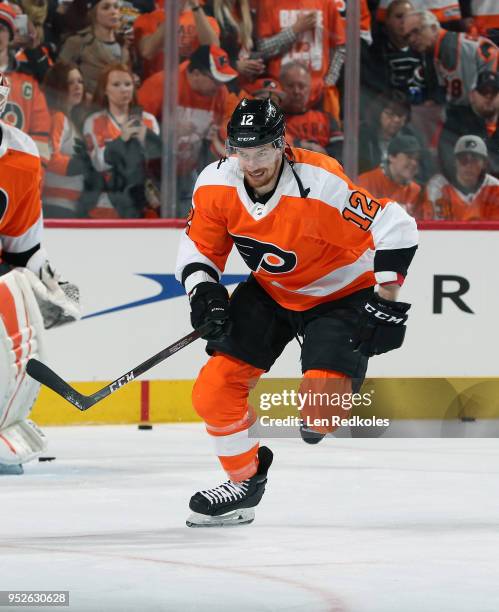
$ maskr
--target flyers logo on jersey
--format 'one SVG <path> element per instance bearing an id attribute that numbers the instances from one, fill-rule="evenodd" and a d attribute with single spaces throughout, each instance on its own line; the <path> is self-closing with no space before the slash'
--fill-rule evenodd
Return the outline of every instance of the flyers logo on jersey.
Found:
<path id="1" fill-rule="evenodd" d="M 24 114 L 22 109 L 17 103 L 13 102 L 8 102 L 4 113 L 2 119 L 7 123 L 22 130 L 25 124 L 24 118 Z"/>
<path id="2" fill-rule="evenodd" d="M 232 236 L 235 245 L 244 261 L 251 270 L 255 272 L 263 270 L 269 273 L 280 274 L 290 272 L 297 266 L 297 257 L 295 253 L 291 251 L 286 251 L 271 243 L 262 242 L 255 239 L 243 236 Z"/>

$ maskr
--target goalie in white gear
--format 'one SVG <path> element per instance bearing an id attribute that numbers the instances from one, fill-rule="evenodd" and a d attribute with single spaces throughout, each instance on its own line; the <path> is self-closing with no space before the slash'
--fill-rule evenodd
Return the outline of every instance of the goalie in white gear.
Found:
<path id="1" fill-rule="evenodd" d="M 43 358 L 43 329 L 57 326 L 80 318 L 79 293 L 75 285 L 63 281 L 48 262 L 47 254 L 42 245 L 43 222 L 40 191 L 42 172 L 37 148 L 31 138 L 20 130 L 0 121 L 0 473 L 22 473 L 22 464 L 39 456 L 46 447 L 44 435 L 34 423 L 27 418 L 39 392 L 39 384 L 26 375 L 26 362 L 32 357 Z M 7 103 L 10 88 L 7 78 L 0 72 L 0 117 Z"/>

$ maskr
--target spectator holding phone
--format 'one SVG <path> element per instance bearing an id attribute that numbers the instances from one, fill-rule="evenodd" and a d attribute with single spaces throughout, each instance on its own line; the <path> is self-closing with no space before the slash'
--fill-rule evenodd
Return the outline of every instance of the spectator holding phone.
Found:
<path id="1" fill-rule="evenodd" d="M 50 143 L 52 154 L 45 173 L 42 197 L 44 216 L 48 218 L 76 218 L 84 216 L 82 210 L 95 203 L 103 185 L 100 175 L 94 169 L 85 145 L 77 117 L 84 101 L 84 85 L 81 73 L 76 65 L 58 62 L 47 71 L 44 83 L 44 89 L 51 116 L 50 135 Z"/>
<path id="2" fill-rule="evenodd" d="M 90 26 L 67 38 L 60 52 L 59 60 L 77 64 L 84 78 L 86 90 L 93 95 L 95 91 L 98 77 L 107 66 L 118 63 L 125 65 L 130 64 L 130 54 L 129 49 L 130 39 L 126 37 L 120 41 L 118 35 L 121 25 L 120 5 L 119 0 L 88 0 L 87 7 Z"/>
<path id="3" fill-rule="evenodd" d="M 43 166 L 47 163 L 50 157 L 50 152 L 48 144 L 48 127 L 50 123 L 50 119 L 44 94 L 40 89 L 36 80 L 26 68 L 22 69 L 11 47 L 16 33 L 15 17 L 16 13 L 12 6 L 0 2 L 0 69 L 6 74 L 10 84 L 10 95 L 1 119 L 30 135 L 37 146 Z"/>
<path id="4" fill-rule="evenodd" d="M 207 0 L 206 9 L 213 12 L 221 31 L 220 36 L 220 46 L 227 52 L 231 64 L 245 80 L 252 81 L 261 76 L 265 70 L 265 64 L 263 58 L 263 54 L 254 50 L 253 31 L 253 18 L 250 8 L 249 0 Z"/>
<path id="5" fill-rule="evenodd" d="M 17 14 L 15 18 L 15 24 L 16 30 L 12 46 L 15 50 L 15 58 L 17 62 L 19 71 L 31 74 L 41 85 L 46 73 L 52 64 L 55 50 L 53 46 L 44 43 L 44 24 L 47 14 L 47 5 L 43 0 L 31 2 L 30 0 L 25 0 L 22 5 L 27 14 L 22 13 L 21 7 L 17 5 L 12 5 Z"/>
<path id="6" fill-rule="evenodd" d="M 155 117 L 137 106 L 133 75 L 126 65 L 112 64 L 103 71 L 98 80 L 94 96 L 94 103 L 103 110 L 94 113 L 88 117 L 84 124 L 83 130 L 92 161 L 96 170 L 102 173 L 106 180 L 106 191 L 100 197 L 96 207 L 89 211 L 90 217 L 125 218 L 136 218 L 146 216 L 157 216 L 159 201 L 151 196 L 159 179 L 159 168 L 161 156 L 161 140 L 159 134 L 159 127 Z"/>

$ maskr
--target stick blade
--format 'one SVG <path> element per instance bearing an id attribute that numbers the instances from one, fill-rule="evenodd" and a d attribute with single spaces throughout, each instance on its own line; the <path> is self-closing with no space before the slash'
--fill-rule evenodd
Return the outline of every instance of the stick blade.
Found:
<path id="1" fill-rule="evenodd" d="M 26 368 L 28 375 L 45 386 L 49 388 L 82 411 L 86 410 L 94 403 L 85 396 L 81 394 L 74 389 L 45 364 L 33 358 L 28 360 Z"/>

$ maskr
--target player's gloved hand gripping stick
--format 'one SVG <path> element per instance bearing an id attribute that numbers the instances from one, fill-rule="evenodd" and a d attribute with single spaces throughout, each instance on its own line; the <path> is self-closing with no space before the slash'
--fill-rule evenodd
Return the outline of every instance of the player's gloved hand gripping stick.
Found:
<path id="1" fill-rule="evenodd" d="M 195 286 L 189 295 L 191 310 L 191 323 L 194 329 L 198 330 L 203 327 L 208 323 L 212 323 L 207 332 L 202 335 L 203 339 L 208 340 L 216 340 L 228 332 L 228 328 L 230 324 L 229 317 L 229 295 L 225 286 L 217 282 L 201 282 Z"/>
<path id="2" fill-rule="evenodd" d="M 213 325 L 213 321 L 210 321 L 164 349 L 97 392 L 87 396 L 78 392 L 46 365 L 35 359 L 30 359 L 27 364 L 27 373 L 33 378 L 42 384 L 48 387 L 82 411 L 86 410 L 139 376 L 199 338 L 207 334 Z"/>
<path id="3" fill-rule="evenodd" d="M 364 355 L 369 357 L 399 348 L 402 344 L 405 336 L 406 328 L 405 324 L 408 318 L 407 312 L 411 305 L 407 303 L 387 300 L 375 293 L 365 303 L 355 350 L 359 351 Z"/>

